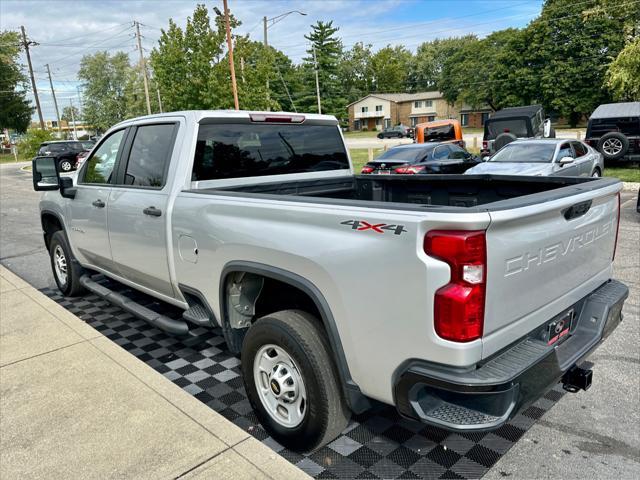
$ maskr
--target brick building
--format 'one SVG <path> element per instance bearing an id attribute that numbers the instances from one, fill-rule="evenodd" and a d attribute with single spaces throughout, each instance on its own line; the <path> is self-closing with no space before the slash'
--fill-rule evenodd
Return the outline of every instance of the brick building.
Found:
<path id="1" fill-rule="evenodd" d="M 432 92 L 371 94 L 359 100 L 348 105 L 349 130 L 381 130 L 388 127 L 399 125 L 414 126 L 419 123 L 450 118 L 460 120 L 464 126 L 481 127 L 491 109 L 472 109 L 464 104 L 461 109 L 447 102 L 441 92 L 431 91 Z"/>

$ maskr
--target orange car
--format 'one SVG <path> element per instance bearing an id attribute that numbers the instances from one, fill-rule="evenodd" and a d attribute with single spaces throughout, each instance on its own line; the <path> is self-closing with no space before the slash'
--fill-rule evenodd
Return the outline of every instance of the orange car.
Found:
<path id="1" fill-rule="evenodd" d="M 463 139 L 462 129 L 459 121 L 454 119 L 447 119 L 417 124 L 415 127 L 415 134 L 414 138 L 416 143 L 436 142 L 445 142 L 456 143 L 465 149 L 465 143 Z"/>

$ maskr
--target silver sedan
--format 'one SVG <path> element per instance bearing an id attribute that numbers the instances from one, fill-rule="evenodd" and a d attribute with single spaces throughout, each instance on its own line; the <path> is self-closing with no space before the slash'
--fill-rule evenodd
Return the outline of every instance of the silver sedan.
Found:
<path id="1" fill-rule="evenodd" d="M 531 140 L 517 140 L 507 144 L 486 161 L 466 171 L 465 174 L 493 174 L 512 175 L 557 176 L 585 176 L 598 177 L 602 176 L 604 169 L 604 163 L 602 155 L 594 149 L 579 140 L 555 139 L 533 139 Z"/>

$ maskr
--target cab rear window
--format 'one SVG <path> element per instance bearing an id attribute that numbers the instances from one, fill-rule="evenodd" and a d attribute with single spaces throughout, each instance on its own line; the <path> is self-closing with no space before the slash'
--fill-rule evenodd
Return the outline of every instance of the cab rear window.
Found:
<path id="1" fill-rule="evenodd" d="M 331 125 L 252 124 L 205 124 L 200 126 L 196 148 L 192 177 L 194 181 L 310 172 L 343 169 L 349 169 L 349 164 L 343 141 L 336 126 Z"/>

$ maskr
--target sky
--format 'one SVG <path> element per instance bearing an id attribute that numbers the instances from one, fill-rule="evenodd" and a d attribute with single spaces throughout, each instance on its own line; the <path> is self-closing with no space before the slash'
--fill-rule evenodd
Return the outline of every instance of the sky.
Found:
<path id="1" fill-rule="evenodd" d="M 305 16 L 293 13 L 268 28 L 269 44 L 281 50 L 298 63 L 306 54 L 307 42 L 304 37 L 317 20 L 333 21 L 346 48 L 359 41 L 372 44 L 374 50 L 390 45 L 403 44 L 413 52 L 420 43 L 432 39 L 473 33 L 481 37 L 505 28 L 525 26 L 540 13 L 543 0 L 265 0 L 229 0 L 229 10 L 243 23 L 233 33 L 247 35 L 256 40 L 263 40 L 262 16 L 271 18 L 293 10 L 304 12 Z M 141 24 L 142 45 L 146 56 L 157 43 L 162 28 L 166 28 L 170 18 L 183 27 L 198 3 L 205 3 L 214 17 L 213 6 L 222 10 L 222 0 L 98 0 L 0 0 L 0 30 L 19 30 L 21 25 L 25 27 L 29 40 L 39 43 L 30 49 L 37 87 L 45 120 L 55 120 L 55 110 L 45 65 L 49 63 L 60 111 L 71 102 L 78 105 L 81 92 L 76 76 L 82 56 L 104 50 L 111 52 L 126 51 L 135 62 L 139 54 L 136 49 L 133 20 Z M 26 57 L 21 58 L 26 70 Z"/>

